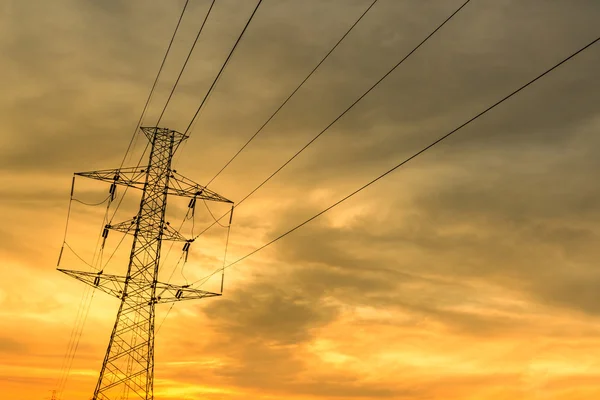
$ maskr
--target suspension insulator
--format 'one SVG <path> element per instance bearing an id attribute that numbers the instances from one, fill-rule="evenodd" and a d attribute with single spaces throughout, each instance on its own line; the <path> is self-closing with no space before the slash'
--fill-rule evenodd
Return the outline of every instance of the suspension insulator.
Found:
<path id="1" fill-rule="evenodd" d="M 190 200 L 190 201 L 188 205 L 188 208 L 194 208 L 196 203 L 196 199 L 195 197 L 191 199 Z"/>
<path id="2" fill-rule="evenodd" d="M 94 286 L 98 287 L 97 286 L 99 285 L 100 281 L 100 276 L 96 276 L 94 279 Z"/>
<path id="3" fill-rule="evenodd" d="M 109 230 L 110 225 L 107 225 L 104 229 L 102 233 L 102 237 L 103 239 L 101 247 L 103 249 L 105 245 L 108 236 Z"/>
<path id="4" fill-rule="evenodd" d="M 186 252 L 188 252 L 190 247 L 190 242 L 186 242 L 183 247 L 183 251 Z"/>
<path id="5" fill-rule="evenodd" d="M 111 201 L 113 201 L 115 197 L 116 191 L 116 184 L 114 183 L 112 183 L 110 187 L 109 192 L 111 197 Z"/>
<path id="6" fill-rule="evenodd" d="M 182 289 L 178 289 L 178 291 L 177 291 L 175 296 L 177 299 L 181 299 L 182 295 L 183 297 L 183 293 Z"/>

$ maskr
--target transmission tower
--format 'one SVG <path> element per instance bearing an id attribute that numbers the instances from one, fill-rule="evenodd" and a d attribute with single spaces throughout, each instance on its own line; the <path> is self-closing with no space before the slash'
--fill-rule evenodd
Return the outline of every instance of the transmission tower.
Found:
<path id="1" fill-rule="evenodd" d="M 169 195 L 212 201 L 231 203 L 231 201 L 184 177 L 171 168 L 173 156 L 179 145 L 189 136 L 169 129 L 156 127 L 141 127 L 142 131 L 150 142 L 151 148 L 147 166 L 134 167 L 76 173 L 76 175 L 111 183 L 110 193 L 114 193 L 117 185 L 140 189 L 142 193 L 138 214 L 130 220 L 105 226 L 102 236 L 106 239 L 110 229 L 134 236 L 127 271 L 124 276 L 60 269 L 64 273 L 111 295 L 121 300 L 98 380 L 92 400 L 117 400 L 133 398 L 153 400 L 154 365 L 155 313 L 155 304 L 218 296 L 222 294 L 157 281 L 162 241 L 184 241 L 184 251 L 188 250 L 191 242 L 165 222 L 165 212 Z"/>

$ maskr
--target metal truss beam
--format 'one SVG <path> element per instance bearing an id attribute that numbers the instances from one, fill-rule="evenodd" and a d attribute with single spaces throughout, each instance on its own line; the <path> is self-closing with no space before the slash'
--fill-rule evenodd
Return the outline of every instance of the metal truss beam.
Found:
<path id="1" fill-rule="evenodd" d="M 75 175 L 123 186 L 127 186 L 133 188 L 143 190 L 145 182 L 145 176 L 147 171 L 147 167 L 127 167 L 119 169 L 110 169 L 75 173 Z M 167 194 L 181 197 L 194 198 L 211 201 L 229 203 L 233 203 L 232 201 L 225 198 L 207 188 L 180 174 L 175 170 L 170 170 L 170 185 L 166 188 Z"/>
<path id="2" fill-rule="evenodd" d="M 61 272 L 112 296 L 121 299 L 123 296 L 123 291 L 126 277 L 122 276 L 109 274 L 101 274 L 93 272 L 79 271 L 63 269 L 57 269 Z M 220 296 L 222 294 L 191 288 L 187 285 L 178 285 L 156 281 L 156 288 L 157 295 L 153 300 L 156 304 L 213 297 Z"/>
<path id="3" fill-rule="evenodd" d="M 123 233 L 128 234 L 135 234 L 136 222 L 137 216 L 132 219 L 115 224 L 111 225 L 106 225 L 106 228 Z M 168 222 L 162 226 L 163 232 L 162 241 L 179 241 L 183 242 L 192 241 L 187 239 L 179 232 L 170 226 Z"/>

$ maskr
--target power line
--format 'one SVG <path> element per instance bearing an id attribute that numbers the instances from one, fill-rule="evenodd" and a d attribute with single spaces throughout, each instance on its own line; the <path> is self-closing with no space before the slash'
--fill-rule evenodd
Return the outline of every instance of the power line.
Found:
<path id="1" fill-rule="evenodd" d="M 363 18 L 377 2 L 379 0 L 374 0 L 364 11 L 329 51 L 311 71 L 292 92 L 285 100 L 263 124 L 247 141 L 221 169 L 217 173 L 206 185 L 207 188 L 238 156 L 270 122 L 298 91 L 304 84 L 316 71 L 329 57 L 333 52 Z"/>
<path id="2" fill-rule="evenodd" d="M 262 2 L 262 0 L 259 0 L 256 5 L 253 11 L 229 53 L 227 57 L 200 104 L 184 133 L 184 135 L 188 133 L 200 111 L 210 96 L 213 90 L 230 60 L 247 29 L 254 17 L 258 9 Z M 188 215 L 187 212 L 180 226 L 180 231 Z M 167 257 L 170 252 L 174 244 L 172 243 L 167 253 Z M 211 213 L 215 222 L 215 223 L 219 223 L 218 222 Z M 172 274 L 168 281 L 172 278 L 173 274 Z M 200 30 L 202 30 L 202 26 Z M 177 81 L 179 81 L 179 77 Z M 212 3 L 211 6 L 212 9 Z M 210 8 L 209 11 L 210 14 Z M 185 69 L 185 63 L 184 66 Z"/>
<path id="3" fill-rule="evenodd" d="M 60 371 L 60 374 L 56 384 L 57 386 L 57 393 L 61 396 L 69 377 L 73 360 L 76 354 L 80 338 L 87 318 L 87 314 L 91 305 L 91 299 L 88 301 L 90 290 L 85 291 L 82 296 L 78 311 L 63 360 Z M 107 197 L 108 203 L 104 214 L 103 221 L 94 252 L 91 264 L 85 261 L 66 241 L 72 201 L 76 201 L 88 205 L 78 200 L 73 197 L 75 188 L 75 176 L 72 181 L 69 206 L 62 248 L 61 248 L 57 265 L 60 265 L 61 259 L 65 246 L 80 260 L 86 265 L 93 269 L 98 270 L 93 264 L 95 259 L 103 227 L 105 225 L 112 199 L 112 194 Z"/>
<path id="4" fill-rule="evenodd" d="M 129 152 L 137 135 L 138 130 L 141 124 L 146 112 L 154 92 L 162 71 L 171 48 L 188 5 L 189 1 L 190 0 L 186 0 L 174 31 L 158 71 L 145 104 L 142 112 L 134 130 L 133 134 L 128 146 L 125 154 L 119 168 L 120 169 L 122 168 Z"/>
<path id="5" fill-rule="evenodd" d="M 64 244 L 77 258 L 87 266 L 93 269 L 97 270 L 99 269 L 89 263 L 82 257 L 65 241 Z"/>
<path id="6" fill-rule="evenodd" d="M 88 293 L 91 292 L 91 296 L 86 306 L 84 306 L 85 311 L 84 312 L 83 319 L 80 325 L 79 331 L 74 335 L 73 340 L 72 355 L 68 361 L 68 366 L 61 386 L 58 392 L 62 395 L 64 390 L 72 368 L 73 362 L 79 346 L 80 341 L 89 313 L 91 306 L 95 293 L 95 289 L 90 289 Z"/>
<path id="7" fill-rule="evenodd" d="M 88 206 L 98 206 L 103 204 L 111 198 L 111 195 L 110 195 L 100 202 L 92 203 L 85 202 L 80 200 L 76 198 L 73 198 L 72 201 L 74 201 L 83 205 Z"/>
<path id="8" fill-rule="evenodd" d="M 236 49 L 244 34 L 254 17 L 258 9 L 262 2 L 262 0 L 259 0 L 241 32 L 229 53 L 221 68 L 212 83 L 199 106 L 184 133 L 184 135 L 189 132 L 194 122 L 200 111 L 208 99 L 226 67 L 229 61 Z M 179 231 L 181 228 L 185 222 L 189 212 L 189 209 L 182 222 Z M 219 223 L 210 210 L 209 212 L 213 218 L 214 223 Z M 170 253 L 173 247 L 173 243 L 172 242 L 166 256 Z M 204 21 L 202 26 L 204 26 L 204 23 L 208 17 L 208 13 L 210 13 L 210 8 Z M 196 40 L 197 40 L 200 33 L 203 27 L 201 27 Z M 195 43 L 195 41 L 190 52 L 190 55 Z M 168 281 L 172 278 L 173 274 L 172 274 Z M 214 2 L 214 0 L 212 5 L 211 3 L 211 9 Z M 180 81 L 178 77 L 177 82 Z M 188 58 L 189 60 L 189 53 Z M 185 63 L 184 66 L 185 69 Z"/>
<path id="9" fill-rule="evenodd" d="M 159 79 L 175 38 L 188 5 L 189 0 L 186 0 L 174 31 L 166 51 L 147 99 L 141 115 L 137 123 L 131 139 L 127 148 L 126 152 L 120 165 L 119 170 L 122 168 L 132 147 L 134 141 L 137 136 L 138 130 L 140 127 L 154 92 Z M 127 192 L 128 187 L 126 187 L 123 194 L 116 207 L 110 220 L 112 222 Z M 148 142 L 136 166 L 136 169 L 140 165 L 149 146 Z"/>
<path id="10" fill-rule="evenodd" d="M 123 194 L 120 198 L 109 221 L 108 220 L 109 225 L 113 220 L 124 199 L 129 188 L 129 186 L 126 186 L 123 192 Z M 150 145 L 150 142 L 147 142 L 145 147 L 135 167 L 136 169 L 140 166 L 143 159 Z"/>
<path id="11" fill-rule="evenodd" d="M 295 231 L 342 203 L 373 184 L 388 175 L 446 139 L 466 126 L 473 122 L 523 90 L 561 66 L 599 41 L 600 41 L 600 36 L 586 45 L 520 87 L 477 114 L 468 120 L 404 160 L 385 172 L 354 191 L 308 219 L 244 256 L 229 264 L 223 268 L 228 268 L 251 256 Z M 204 280 L 214 275 L 223 269 L 217 269 L 210 275 L 202 280 Z"/>
<path id="12" fill-rule="evenodd" d="M 285 167 L 321 136 L 332 126 L 345 115 L 357 104 L 373 90 L 399 66 L 415 52 L 449 21 L 463 8 L 472 0 L 467 0 L 455 11 L 448 17 L 433 31 L 415 47 L 402 59 L 387 72 L 356 100 L 305 145 L 261 183 L 241 200 L 237 204 L 238 206 L 244 201 L 251 196 Z"/>
<path id="13" fill-rule="evenodd" d="M 171 241 L 171 243 L 167 252 L 164 258 L 165 262 L 164 260 L 159 266 L 159 271 L 161 270 L 169 256 L 174 246 L 175 242 L 176 241 Z M 177 232 L 181 232 L 183 226 L 188 219 L 189 214 L 192 209 L 188 207 L 188 209 L 178 229 L 177 228 Z M 175 266 L 173 271 L 172 273 L 167 281 L 167 283 L 169 283 L 173 276 L 175 271 L 178 266 L 181 259 L 181 256 L 180 258 Z M 183 257 L 183 252 L 182 255 Z"/>
<path id="14" fill-rule="evenodd" d="M 228 227 L 220 223 L 218 219 L 215 217 L 213 213 L 210 209 L 206 201 L 203 200 L 203 202 L 207 210 L 214 221 L 214 223 L 215 223 L 224 228 L 226 228 Z"/>
<path id="15" fill-rule="evenodd" d="M 90 290 L 93 290 L 86 287 L 82 295 L 79 307 L 77 313 L 75 321 L 72 328 L 69 340 L 61 366 L 60 370 L 60 374 L 55 384 L 57 391 L 60 395 L 60 389 L 63 385 L 63 382 L 66 378 L 66 367 L 68 362 L 67 360 L 71 358 L 71 353 L 74 343 L 74 337 L 79 328 L 80 320 L 80 315 L 84 307 L 84 303 Z"/>
<path id="16" fill-rule="evenodd" d="M 237 203 L 235 207 L 239 207 L 243 202 L 251 196 L 291 162 L 328 130 L 376 87 L 388 76 L 423 45 L 472 0 L 467 0 L 439 25 L 416 46 L 367 90 L 356 100 L 314 137 L 268 177 Z M 214 222 L 197 235 L 196 238 L 204 233 L 217 223 L 217 221 L 225 217 L 228 213 L 224 213 L 218 220 Z"/>
<path id="17" fill-rule="evenodd" d="M 230 59 L 235 51 L 245 32 L 253 19 L 256 12 L 261 4 L 263 0 L 259 0 L 251 15 L 248 20 L 230 52 L 217 75 L 208 90 L 206 94 L 191 120 L 189 124 L 184 133 L 184 135 L 187 134 L 199 113 L 216 84 L 227 65 Z"/>
<path id="18" fill-rule="evenodd" d="M 90 306 L 91 300 L 85 305 L 84 294 L 79 309 L 75 325 L 73 329 L 66 354 L 61 369 L 61 373 L 65 373 L 59 379 L 59 394 L 63 391 L 70 373 L 73 359 L 75 355 Z M 154 93 L 157 84 L 177 33 L 190 0 L 186 0 L 172 36 L 146 101 L 127 148 L 118 170 L 122 168 L 137 136 L 137 131 L 142 122 Z M 65 232 L 65 236 L 63 240 L 63 246 L 66 245 L 78 257 L 87 265 L 93 267 L 82 259 L 74 251 L 66 242 L 66 236 L 68 224 L 68 217 Z M 71 202 L 76 201 L 85 204 L 85 203 L 73 198 L 74 177 L 73 179 L 68 215 L 70 214 Z M 111 219 L 114 217 L 125 195 L 126 189 L 123 196 L 119 202 Z M 110 200 L 107 209 L 105 213 L 104 220 L 106 220 L 111 201 Z M 80 319 L 82 309 L 85 314 L 82 322 Z M 142 158 L 138 162 L 138 167 L 141 162 Z M 75 327 L 80 325 L 80 329 Z M 144 152 L 146 152 L 147 146 Z"/>
<path id="19" fill-rule="evenodd" d="M 192 54 L 196 45 L 205 25 L 208 18 L 215 3 L 215 0 L 212 0 L 211 4 L 201 25 L 193 43 L 189 51 L 186 59 L 175 82 L 161 113 L 157 121 L 156 126 L 159 126 L 161 120 L 166 110 L 183 73 Z"/>
<path id="20" fill-rule="evenodd" d="M 198 40 L 202 32 L 206 22 L 210 14 L 216 0 L 213 0 L 203 21 L 196 37 L 176 80 L 155 126 L 158 126 L 165 112 L 183 73 L 192 54 Z M 111 223 L 124 199 L 129 187 L 126 187 L 122 196 L 119 201 L 111 218 L 110 221 Z M 144 156 L 151 144 L 146 142 L 146 146 L 136 166 L 136 168 L 140 166 Z M 177 26 L 178 27 L 186 7 L 189 0 L 187 0 L 183 11 Z M 159 75 L 168 54 L 168 50 L 159 71 Z M 177 28 L 171 40 L 169 47 L 170 48 L 177 31 Z M 136 130 L 139 128 L 142 119 L 140 117 Z M 153 90 L 158 79 L 158 75 L 154 83 Z"/>

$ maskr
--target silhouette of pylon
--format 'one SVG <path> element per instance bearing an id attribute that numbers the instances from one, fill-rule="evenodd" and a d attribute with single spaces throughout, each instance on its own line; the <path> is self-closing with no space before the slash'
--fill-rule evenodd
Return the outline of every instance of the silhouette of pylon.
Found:
<path id="1" fill-rule="evenodd" d="M 218 296 L 222 293 L 214 293 L 157 281 L 162 242 L 166 240 L 183 241 L 186 249 L 193 240 L 188 240 L 168 226 L 165 220 L 167 201 L 170 195 L 213 201 L 232 203 L 231 201 L 184 177 L 171 169 L 172 159 L 181 142 L 187 139 L 186 135 L 166 128 L 152 127 L 141 127 L 142 131 L 150 142 L 151 148 L 147 166 L 76 173 L 76 175 L 111 183 L 110 194 L 114 193 L 114 188 L 119 185 L 140 189 L 142 193 L 138 214 L 131 220 L 112 225 L 106 225 L 102 235 L 105 241 L 110 230 L 133 234 L 133 239 L 127 271 L 124 276 L 60 269 L 58 270 L 122 300 L 115 321 L 92 400 L 115 400 L 128 399 L 131 394 L 135 399 L 153 400 L 154 366 L 155 304 Z"/>

